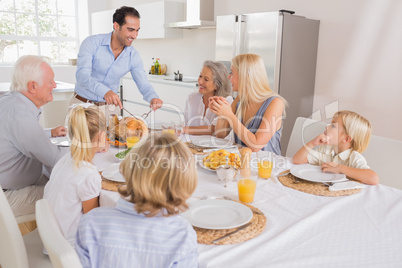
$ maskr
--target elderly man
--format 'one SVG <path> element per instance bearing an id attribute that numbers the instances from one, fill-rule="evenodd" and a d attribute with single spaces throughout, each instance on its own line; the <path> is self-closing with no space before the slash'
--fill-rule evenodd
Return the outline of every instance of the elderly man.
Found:
<path id="1" fill-rule="evenodd" d="M 10 90 L 11 92 L 3 96 L 0 100 L 0 116 L 1 120 L 0 135 L 0 183 L 13 211 L 16 216 L 35 212 L 35 202 L 43 196 L 44 183 L 49 179 L 42 174 L 43 167 L 52 168 L 63 154 L 69 151 L 53 145 L 48 136 L 65 136 L 67 130 L 63 127 L 57 127 L 47 134 L 38 123 L 41 112 L 40 107 L 53 100 L 52 92 L 56 85 L 53 71 L 49 64 L 39 57 L 35 56 L 22 56 L 14 65 Z"/>
<path id="2" fill-rule="evenodd" d="M 147 79 L 143 64 L 139 54 L 131 45 L 136 38 L 140 29 L 140 16 L 137 10 L 132 7 L 123 6 L 115 11 L 113 18 L 113 32 L 109 33 L 90 36 L 83 41 L 80 47 L 77 60 L 77 65 L 75 93 L 70 104 L 85 102 L 93 103 L 101 108 L 107 118 L 110 113 L 119 114 L 122 107 L 121 101 L 117 93 L 119 88 L 120 80 L 126 73 L 130 72 L 132 77 L 145 100 L 150 103 L 150 107 L 156 110 L 162 106 L 163 102 L 158 96 Z"/>

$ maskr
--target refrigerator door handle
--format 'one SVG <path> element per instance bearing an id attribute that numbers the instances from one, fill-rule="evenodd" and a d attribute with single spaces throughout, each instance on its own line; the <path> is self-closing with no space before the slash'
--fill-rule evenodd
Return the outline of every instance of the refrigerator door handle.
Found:
<path id="1" fill-rule="evenodd" d="M 243 43 L 244 41 L 242 37 L 243 35 L 243 23 L 247 22 L 246 21 L 245 19 L 246 19 L 244 15 L 236 15 L 235 24 L 235 29 L 234 48 L 234 53 L 233 57 L 240 54 L 244 53 L 243 47 L 244 45 Z"/>

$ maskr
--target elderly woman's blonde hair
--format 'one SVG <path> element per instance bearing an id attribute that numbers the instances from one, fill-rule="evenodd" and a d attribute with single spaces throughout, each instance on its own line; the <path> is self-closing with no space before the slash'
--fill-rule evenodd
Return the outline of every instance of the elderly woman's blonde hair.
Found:
<path id="1" fill-rule="evenodd" d="M 243 114 L 247 107 L 253 103 L 260 103 L 273 96 L 280 97 L 284 102 L 287 106 L 287 102 L 279 95 L 272 91 L 270 87 L 264 63 L 262 59 L 259 55 L 248 53 L 250 54 L 242 54 L 235 56 L 232 60 L 232 66 L 238 73 L 238 86 L 239 102 L 239 106 L 236 112 L 237 117 L 240 118 L 244 115 Z"/>
<path id="2" fill-rule="evenodd" d="M 120 194 L 134 204 L 134 208 L 139 214 L 143 213 L 148 217 L 152 217 L 160 213 L 164 216 L 170 216 L 178 214 L 188 209 L 186 201 L 193 193 L 197 185 L 197 177 L 194 157 L 187 147 L 175 135 L 167 133 L 149 135 L 144 143 L 134 146 L 120 166 L 120 171 L 126 179 L 126 186 L 120 187 L 119 190 Z"/>
<path id="3" fill-rule="evenodd" d="M 370 123 L 367 119 L 360 115 L 356 113 L 351 111 L 343 110 L 344 111 L 339 111 L 334 114 L 333 118 L 340 118 L 343 124 L 346 134 L 352 138 L 351 145 L 352 143 L 352 150 L 356 151 L 360 153 L 366 150 L 370 140 L 371 136 L 372 128 Z"/>

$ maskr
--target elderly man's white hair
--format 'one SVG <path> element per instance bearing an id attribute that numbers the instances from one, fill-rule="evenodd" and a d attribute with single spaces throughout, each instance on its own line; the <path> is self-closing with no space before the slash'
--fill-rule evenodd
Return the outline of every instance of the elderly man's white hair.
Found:
<path id="1" fill-rule="evenodd" d="M 42 64 L 48 64 L 44 58 L 39 56 L 31 55 L 27 55 L 19 58 L 14 65 L 12 72 L 12 79 L 10 87 L 10 91 L 27 91 L 28 82 L 33 81 L 37 82 L 41 87 L 43 84 L 43 74 L 44 76 Z"/>

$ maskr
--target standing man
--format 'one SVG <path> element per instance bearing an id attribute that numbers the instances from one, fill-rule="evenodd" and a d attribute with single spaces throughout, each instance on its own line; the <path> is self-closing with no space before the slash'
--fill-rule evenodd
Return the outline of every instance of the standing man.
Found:
<path id="1" fill-rule="evenodd" d="M 12 74 L 11 92 L 3 96 L 0 100 L 0 116 L 1 120 L 0 135 L 0 183 L 13 211 L 16 216 L 32 213 L 35 211 L 35 202 L 43 197 L 44 184 L 49 180 L 42 172 L 43 167 L 52 168 L 67 150 L 58 147 L 52 144 L 48 135 L 39 124 L 39 118 L 42 111 L 40 107 L 53 100 L 52 92 L 56 85 L 52 68 L 41 57 L 28 55 L 18 59 L 14 66 Z M 62 126 L 51 130 L 51 136 L 66 136 L 66 129 Z"/>
<path id="2" fill-rule="evenodd" d="M 105 111 L 106 119 L 110 112 L 118 114 L 122 106 L 120 99 L 117 93 L 119 88 L 120 80 L 127 72 L 131 73 L 133 79 L 142 95 L 144 100 L 150 102 L 150 107 L 155 110 L 161 107 L 163 103 L 147 80 L 146 74 L 139 54 L 131 45 L 135 38 L 136 40 L 140 26 L 140 16 L 137 10 L 131 7 L 123 6 L 115 11 L 113 18 L 113 32 L 106 34 L 93 35 L 88 37 L 82 42 L 77 59 L 77 65 L 75 93 L 70 103 L 91 102 L 98 106 L 109 106 Z"/>

